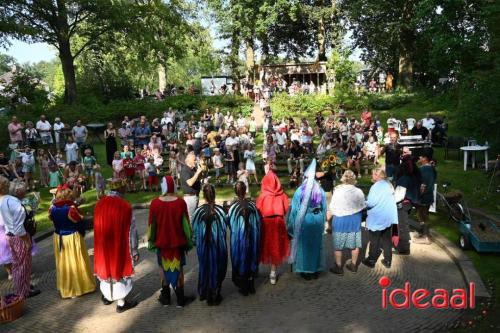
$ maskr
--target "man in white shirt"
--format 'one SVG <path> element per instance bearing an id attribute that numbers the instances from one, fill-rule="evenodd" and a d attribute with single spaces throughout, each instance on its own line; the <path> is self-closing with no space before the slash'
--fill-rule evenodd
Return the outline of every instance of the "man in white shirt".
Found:
<path id="1" fill-rule="evenodd" d="M 231 129 L 230 136 L 226 138 L 225 142 L 226 146 L 230 146 L 234 148 L 235 149 L 237 149 L 240 142 L 239 136 L 238 138 L 236 135 L 236 131 Z"/>
<path id="2" fill-rule="evenodd" d="M 170 124 L 174 125 L 175 112 L 173 112 L 172 108 L 169 108 L 168 112 L 164 112 L 163 117 L 160 122 L 160 125 L 165 126 L 167 126 L 170 122 Z"/>
<path id="3" fill-rule="evenodd" d="M 299 131 L 296 129 L 295 129 L 291 130 L 290 142 L 291 141 L 299 141 L 300 143 L 301 138 L 299 134 Z"/>
<path id="4" fill-rule="evenodd" d="M 426 118 L 422 119 L 422 123 L 423 127 L 427 128 L 431 133 L 435 126 L 435 122 L 430 113 L 428 113 Z"/>
<path id="5" fill-rule="evenodd" d="M 36 128 L 40 136 L 43 145 L 52 144 L 53 142 L 51 133 L 52 127 L 50 123 L 46 120 L 46 116 L 45 115 L 41 115 L 40 119 L 36 124 Z"/>
<path id="6" fill-rule="evenodd" d="M 279 131 L 276 131 L 276 141 L 278 146 L 281 153 L 284 153 L 285 151 L 285 147 L 287 136 L 285 132 L 281 130 L 277 130 Z"/>
<path id="7" fill-rule="evenodd" d="M 61 132 L 64 128 L 64 123 L 62 123 L 60 118 L 56 116 L 55 121 L 54 126 L 53 126 L 56 145 L 57 148 L 62 149 L 65 143 L 63 139 L 61 143 L 61 139 L 62 137 Z"/>

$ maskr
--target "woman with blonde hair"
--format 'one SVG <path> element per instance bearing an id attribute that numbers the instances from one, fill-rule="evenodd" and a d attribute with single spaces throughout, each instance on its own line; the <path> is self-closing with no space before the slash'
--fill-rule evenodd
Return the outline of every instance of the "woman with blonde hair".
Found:
<path id="1" fill-rule="evenodd" d="M 55 200 L 49 210 L 49 218 L 53 221 L 55 230 L 53 240 L 53 244 L 56 264 L 57 286 L 62 298 L 73 298 L 94 291 L 96 287 L 84 238 L 85 228 L 83 217 L 74 202 L 74 192 L 66 184 L 57 188 Z"/>
<path id="2" fill-rule="evenodd" d="M 345 249 L 351 249 L 351 262 L 346 265 L 346 269 L 356 274 L 357 270 L 357 264 L 359 253 L 359 249 L 362 245 L 361 240 L 361 231 L 362 211 L 365 207 L 365 198 L 362 190 L 356 187 L 356 176 L 352 170 L 346 170 L 341 179 L 341 184 L 335 187 L 329 208 L 329 219 L 333 217 L 333 246 L 335 253 L 335 266 L 330 271 L 335 274 L 339 275 L 343 275 L 342 252 Z"/>

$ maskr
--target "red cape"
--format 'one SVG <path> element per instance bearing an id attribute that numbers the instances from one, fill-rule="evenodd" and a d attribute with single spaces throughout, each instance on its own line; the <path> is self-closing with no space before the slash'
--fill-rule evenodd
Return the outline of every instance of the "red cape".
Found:
<path id="1" fill-rule="evenodd" d="M 105 196 L 97 202 L 94 212 L 94 272 L 97 277 L 102 280 L 110 280 L 117 281 L 133 275 L 133 269 L 130 247 L 130 231 L 132 215 L 132 207 L 127 201 L 119 197 L 113 196 Z"/>
<path id="2" fill-rule="evenodd" d="M 173 260 L 173 258 L 180 259 L 179 254 L 179 249 L 188 244 L 183 227 L 183 220 L 185 217 L 188 221 L 188 216 L 187 205 L 183 199 L 179 199 L 167 202 L 157 198 L 152 201 L 150 207 L 149 220 L 148 222 L 150 227 L 155 229 L 151 231 L 154 235 L 154 246 L 160 250 L 162 258 Z"/>
<path id="3" fill-rule="evenodd" d="M 274 216 L 285 216 L 288 210 L 289 206 L 289 200 L 288 196 L 284 193 L 280 182 L 278 178 L 274 172 L 270 170 L 265 176 L 262 180 L 261 192 L 259 196 L 256 201 L 256 205 L 258 209 L 263 217 Z"/>

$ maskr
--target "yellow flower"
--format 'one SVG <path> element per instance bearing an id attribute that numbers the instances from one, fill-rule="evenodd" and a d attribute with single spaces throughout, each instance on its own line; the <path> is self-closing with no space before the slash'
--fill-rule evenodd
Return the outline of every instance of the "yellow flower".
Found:
<path id="1" fill-rule="evenodd" d="M 328 166 L 328 161 L 326 160 L 322 162 L 322 168 L 327 168 Z"/>

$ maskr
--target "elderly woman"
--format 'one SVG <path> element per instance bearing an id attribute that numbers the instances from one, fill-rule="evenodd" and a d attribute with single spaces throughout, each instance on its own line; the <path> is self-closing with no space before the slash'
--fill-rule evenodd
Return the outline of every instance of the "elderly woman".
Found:
<path id="1" fill-rule="evenodd" d="M 11 263 L 12 277 L 16 293 L 18 295 L 25 298 L 35 296 L 41 291 L 32 289 L 30 285 L 31 278 L 32 258 L 31 254 L 32 246 L 31 238 L 24 228 L 24 224 L 26 212 L 19 199 L 13 196 L 8 195 L 10 187 L 10 183 L 7 178 L 0 176 L 0 217 L 3 221 L 5 232 L 12 257 Z"/>
<path id="2" fill-rule="evenodd" d="M 0 265 L 4 265 L 4 266 L 8 274 L 9 281 L 12 279 L 12 255 L 10 247 L 6 233 L 4 224 L 3 219 L 0 214 Z M 21 181 L 15 180 L 10 183 L 10 194 L 23 202 L 21 202 L 24 206 L 24 201 L 30 201 L 26 198 L 25 200 L 26 192 L 27 188 L 25 183 Z M 32 239 L 32 244 L 31 255 L 34 256 L 38 253 L 38 248 L 34 240 Z M 35 200 L 39 199 L 35 197 Z"/>
<path id="3" fill-rule="evenodd" d="M 387 179 L 384 168 L 378 168 L 373 170 L 372 175 L 372 180 L 374 183 L 370 189 L 366 203 L 368 210 L 368 214 L 366 222 L 366 226 L 369 232 L 369 255 L 361 262 L 365 265 L 373 269 L 383 249 L 384 257 L 382 263 L 386 268 L 390 268 L 392 260 L 392 246 L 391 242 L 392 230 L 392 225 L 398 223 L 398 218 L 396 201 L 392 184 Z"/>
<path id="4" fill-rule="evenodd" d="M 341 179 L 341 184 L 335 187 L 329 209 L 329 218 L 333 218 L 333 246 L 335 253 L 335 266 L 329 271 L 338 275 L 343 275 L 342 254 L 344 249 L 351 249 L 351 259 L 350 263 L 346 264 L 346 269 L 354 273 L 357 272 L 357 263 L 359 254 L 359 250 L 362 246 L 361 237 L 361 231 L 362 211 L 365 207 L 365 198 L 363 192 L 355 186 L 356 182 L 356 175 L 350 170 L 346 170 Z"/>
<path id="5" fill-rule="evenodd" d="M 59 186 L 56 194 L 56 198 L 49 210 L 49 217 L 54 224 L 55 230 L 53 240 L 53 244 L 56 264 L 57 286 L 62 298 L 73 298 L 94 291 L 96 287 L 84 238 L 85 226 L 80 213 L 73 200 L 74 193 L 67 185 Z"/>

